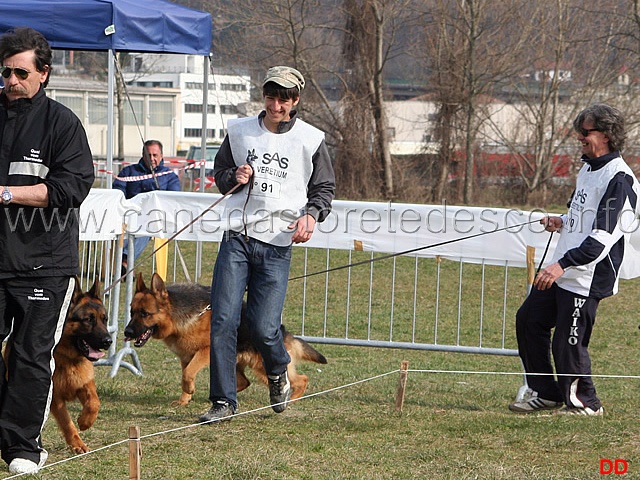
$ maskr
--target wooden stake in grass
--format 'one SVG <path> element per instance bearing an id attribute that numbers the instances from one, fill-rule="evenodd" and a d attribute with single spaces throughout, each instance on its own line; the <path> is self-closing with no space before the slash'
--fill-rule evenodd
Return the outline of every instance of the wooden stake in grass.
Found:
<path id="1" fill-rule="evenodd" d="M 140 465 L 141 455 L 140 432 L 140 428 L 136 426 L 129 426 L 129 480 L 141 480 L 141 470 Z"/>
<path id="2" fill-rule="evenodd" d="M 527 294 L 531 290 L 535 277 L 535 247 L 527 246 L 526 249 L 526 254 L 527 276 Z"/>
<path id="3" fill-rule="evenodd" d="M 404 401 L 408 370 L 409 361 L 402 361 L 400 369 L 400 375 L 397 393 L 396 400 L 396 410 L 402 412 Z"/>

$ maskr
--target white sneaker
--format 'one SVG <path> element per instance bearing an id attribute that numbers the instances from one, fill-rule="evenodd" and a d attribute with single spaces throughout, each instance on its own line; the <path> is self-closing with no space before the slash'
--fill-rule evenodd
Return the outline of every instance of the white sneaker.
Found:
<path id="1" fill-rule="evenodd" d="M 38 473 L 40 469 L 45 463 L 48 457 L 48 453 L 46 450 L 42 450 L 40 456 L 40 462 L 37 464 L 30 460 L 22 458 L 15 458 L 10 462 L 9 467 L 9 472 L 14 475 L 23 474 L 34 474 Z"/>
<path id="2" fill-rule="evenodd" d="M 560 415 L 590 416 L 604 416 L 604 409 L 602 406 L 596 410 L 594 410 L 589 407 L 583 407 L 585 408 L 577 407 L 565 407 L 557 412 Z"/>
<path id="3" fill-rule="evenodd" d="M 529 395 L 523 400 L 514 402 L 509 405 L 509 410 L 518 413 L 530 413 L 543 410 L 551 410 L 559 408 L 563 406 L 563 402 L 559 402 L 545 399 L 539 397 L 537 392 L 531 391 Z"/>

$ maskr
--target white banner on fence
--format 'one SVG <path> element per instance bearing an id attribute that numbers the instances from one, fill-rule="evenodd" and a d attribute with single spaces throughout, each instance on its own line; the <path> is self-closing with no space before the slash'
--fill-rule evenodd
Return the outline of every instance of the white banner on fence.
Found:
<path id="1" fill-rule="evenodd" d="M 122 192 L 118 190 L 98 189 L 91 189 L 89 194 L 80 207 L 80 239 L 84 241 L 93 241 L 114 240 L 123 230 L 123 223 L 127 210 L 133 208 L 139 208 L 128 203 Z"/>
<path id="2" fill-rule="evenodd" d="M 534 247 L 536 266 L 540 261 L 550 237 L 539 222 L 548 212 L 498 208 L 443 205 L 430 205 L 344 201 L 333 202 L 333 210 L 324 223 L 318 224 L 311 240 L 302 246 L 350 250 L 359 250 L 383 253 L 396 253 L 414 250 L 413 254 L 428 257 L 439 256 L 469 262 L 496 265 L 526 266 L 526 246 Z M 81 209 L 82 229 L 81 236 L 83 240 L 112 238 L 120 232 L 123 224 L 127 224 L 127 230 L 135 235 L 169 238 L 184 228 L 176 239 L 196 241 L 220 241 L 225 230 L 224 200 L 212 209 L 202 214 L 222 197 L 218 194 L 156 191 L 138 195 L 128 200 L 117 190 L 93 189 Z M 636 233 L 631 240 L 629 253 L 622 271 L 623 278 L 630 278 L 640 275 L 640 233 Z M 553 234 L 546 261 L 551 257 L 558 235 Z"/>

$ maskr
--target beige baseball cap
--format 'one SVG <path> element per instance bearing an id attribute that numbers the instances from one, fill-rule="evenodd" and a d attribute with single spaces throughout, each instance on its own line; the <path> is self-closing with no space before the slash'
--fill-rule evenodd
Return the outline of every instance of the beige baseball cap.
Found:
<path id="1" fill-rule="evenodd" d="M 288 88 L 296 87 L 301 91 L 305 85 L 305 81 L 303 75 L 297 70 L 291 67 L 285 66 L 276 66 L 269 69 L 266 74 L 263 82 L 263 86 L 268 82 L 274 82 L 283 87 Z"/>

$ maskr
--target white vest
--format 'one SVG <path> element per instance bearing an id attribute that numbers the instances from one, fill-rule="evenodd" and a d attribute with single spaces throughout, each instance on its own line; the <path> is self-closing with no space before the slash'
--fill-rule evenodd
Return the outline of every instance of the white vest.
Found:
<path id="1" fill-rule="evenodd" d="M 228 136 L 234 161 L 239 166 L 250 163 L 254 169 L 253 187 L 246 186 L 239 192 L 234 194 L 226 201 L 225 216 L 229 230 L 244 232 L 245 226 L 248 236 L 267 243 L 280 246 L 289 246 L 292 242 L 293 230 L 288 229 L 289 225 L 302 215 L 307 201 L 307 186 L 313 171 L 312 158 L 324 139 L 324 133 L 298 118 L 289 132 L 277 134 L 269 132 L 260 126 L 258 117 L 228 120 Z"/>
<path id="2" fill-rule="evenodd" d="M 572 266 L 566 269 L 564 274 L 556 280 L 557 285 L 564 289 L 588 297 L 593 282 L 605 281 L 594 276 L 597 263 L 606 259 L 613 244 L 622 236 L 629 238 L 629 234 L 637 229 L 638 206 L 625 205 L 623 214 L 618 218 L 615 228 L 611 234 L 604 231 L 594 231 L 593 228 L 599 206 L 612 178 L 619 172 L 624 172 L 634 179 L 633 190 L 640 195 L 640 188 L 633 172 L 620 156 L 612 160 L 598 170 L 593 171 L 588 164 L 583 165 L 577 177 L 575 191 L 571 200 L 568 212 L 563 218 L 563 225 L 553 258 L 552 263 L 559 260 L 568 250 L 578 247 L 590 235 L 604 245 L 605 249 L 597 259 L 586 265 Z M 614 295 L 618 289 L 619 272 L 617 270 L 612 288 Z"/>

